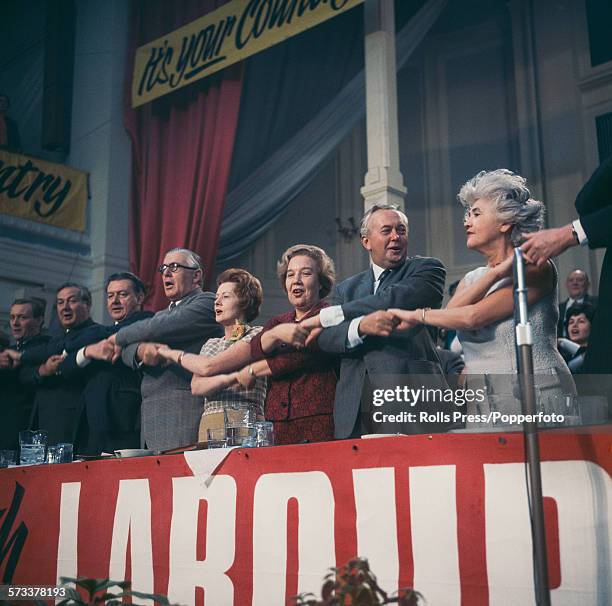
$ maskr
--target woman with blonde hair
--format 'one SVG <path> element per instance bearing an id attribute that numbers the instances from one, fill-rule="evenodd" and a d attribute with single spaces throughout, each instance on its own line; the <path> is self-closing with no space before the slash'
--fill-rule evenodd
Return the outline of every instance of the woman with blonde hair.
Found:
<path id="1" fill-rule="evenodd" d="M 248 343 L 262 330 L 262 326 L 249 326 L 258 315 L 263 298 L 263 291 L 259 280 L 244 269 L 228 269 L 220 274 L 217 280 L 217 290 L 214 307 L 216 320 L 224 329 L 224 335 L 219 338 L 210 338 L 204 344 L 199 355 L 162 346 L 158 352 L 167 359 L 194 373 L 191 384 L 192 394 L 204 396 L 203 411 L 198 434 L 198 441 L 207 441 L 208 430 L 225 430 L 227 425 L 241 425 L 263 419 L 263 409 L 266 393 L 266 378 L 256 380 L 248 389 L 242 387 L 238 382 L 235 375 L 219 375 L 213 378 L 207 378 L 199 375 L 198 371 L 206 368 L 206 361 L 225 356 L 231 359 L 234 350 L 248 351 Z"/>

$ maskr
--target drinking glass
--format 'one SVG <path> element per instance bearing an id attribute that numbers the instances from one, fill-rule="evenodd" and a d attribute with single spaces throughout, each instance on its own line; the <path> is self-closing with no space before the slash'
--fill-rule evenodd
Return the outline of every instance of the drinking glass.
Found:
<path id="1" fill-rule="evenodd" d="M 71 463 L 73 459 L 73 445 L 70 443 L 59 443 L 48 448 L 48 455 L 47 459 L 49 464 Z"/>
<path id="2" fill-rule="evenodd" d="M 207 449 L 220 448 L 226 448 L 228 447 L 225 428 L 207 428 Z"/>
<path id="3" fill-rule="evenodd" d="M 258 447 L 269 446 L 274 445 L 274 440 L 273 423 L 268 421 L 258 421 L 254 424 L 256 431 L 256 446 Z"/>
<path id="4" fill-rule="evenodd" d="M 0 468 L 5 468 L 9 466 L 16 465 L 17 461 L 17 452 L 14 450 L 0 450 Z"/>
<path id="5" fill-rule="evenodd" d="M 20 454 L 20 465 L 35 465 L 44 463 L 46 456 L 46 449 L 48 441 L 48 435 L 46 431 L 37 431 L 25 430 L 19 432 Z"/>

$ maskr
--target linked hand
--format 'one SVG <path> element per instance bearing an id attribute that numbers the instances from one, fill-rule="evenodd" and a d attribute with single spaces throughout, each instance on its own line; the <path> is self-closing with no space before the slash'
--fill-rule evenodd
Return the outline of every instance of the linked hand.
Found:
<path id="1" fill-rule="evenodd" d="M 407 310 L 392 308 L 387 311 L 392 314 L 395 320 L 395 326 L 396 330 L 402 330 L 400 331 L 408 330 L 419 324 L 421 320 L 421 310 Z"/>
<path id="2" fill-rule="evenodd" d="M 86 346 L 84 352 L 85 357 L 89 359 L 93 359 L 108 362 L 113 362 L 115 350 L 114 345 L 106 339 Z"/>
<path id="3" fill-rule="evenodd" d="M 249 367 L 246 366 L 236 374 L 236 379 L 241 386 L 245 389 L 249 389 L 255 384 L 256 377 L 252 375 L 248 372 Z"/>
<path id="4" fill-rule="evenodd" d="M 154 366 L 165 363 L 165 358 L 159 353 L 159 349 L 163 345 L 158 343 L 142 343 L 138 345 L 137 356 L 145 365 Z"/>
<path id="5" fill-rule="evenodd" d="M 323 328 L 316 328 L 311 330 L 305 342 L 304 346 L 307 347 L 312 343 L 315 342 L 321 332 L 322 332 Z"/>
<path id="6" fill-rule="evenodd" d="M 0 355 L 0 368 L 14 368 L 20 365 L 22 353 L 16 350 L 8 348 L 4 350 Z"/>
<path id="7" fill-rule="evenodd" d="M 157 352 L 161 358 L 168 362 L 178 363 L 178 357 L 183 350 L 175 350 L 171 348 L 166 344 L 162 344 L 157 346 Z"/>
<path id="8" fill-rule="evenodd" d="M 62 354 L 55 354 L 57 355 L 50 356 L 45 363 L 40 366 L 38 370 L 38 374 L 42 377 L 46 377 L 54 375 L 58 373 L 59 366 L 64 359 L 65 356 Z"/>
<path id="9" fill-rule="evenodd" d="M 284 323 L 276 326 L 272 329 L 275 339 L 299 349 L 299 348 L 303 347 L 309 334 L 309 330 L 301 324 L 291 323 Z"/>
<path id="10" fill-rule="evenodd" d="M 319 315 L 318 315 L 306 319 L 300 322 L 300 326 L 308 330 L 312 330 L 317 328 L 321 328 L 321 325 Z"/>
<path id="11" fill-rule="evenodd" d="M 14 368 L 19 366 L 21 358 L 21 353 L 15 350 L 11 349 L 6 349 L 0 353 L 0 368 L 6 369 L 10 368 Z"/>
<path id="12" fill-rule="evenodd" d="M 8 354 L 4 351 L 0 353 L 0 369 L 7 369 L 12 368 L 12 360 Z"/>
<path id="13" fill-rule="evenodd" d="M 396 326 L 397 322 L 394 315 L 388 311 L 380 310 L 367 315 L 362 318 L 359 324 L 359 333 L 363 335 L 380 336 L 388 337 Z"/>
<path id="14" fill-rule="evenodd" d="M 513 275 L 513 261 L 515 255 L 511 254 L 503 261 L 498 265 L 495 268 L 500 279 L 502 278 L 509 277 Z"/>

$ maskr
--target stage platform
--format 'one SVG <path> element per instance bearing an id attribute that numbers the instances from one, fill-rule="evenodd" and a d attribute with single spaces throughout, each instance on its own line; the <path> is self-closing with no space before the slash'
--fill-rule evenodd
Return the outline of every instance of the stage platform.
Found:
<path id="1" fill-rule="evenodd" d="M 0 469 L 0 571 L 4 584 L 54 585 L 61 576 L 130 578 L 136 590 L 165 594 L 180 604 L 284 606 L 287 597 L 303 591 L 318 591 L 327 569 L 356 555 L 367 557 L 385 590 L 412 585 L 426 597 L 429 606 L 534 605 L 531 541 L 522 433 L 401 436 L 282 447 L 231 450 L 219 464 L 220 451 L 200 451 L 177 455 Z M 612 481 L 612 425 L 545 431 L 541 434 L 542 471 L 553 605 L 581 606 L 612 603 Z"/>

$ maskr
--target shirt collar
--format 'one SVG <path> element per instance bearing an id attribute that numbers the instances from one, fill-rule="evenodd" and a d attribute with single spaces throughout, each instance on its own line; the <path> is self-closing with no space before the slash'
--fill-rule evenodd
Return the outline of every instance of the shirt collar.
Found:
<path id="1" fill-rule="evenodd" d="M 374 280 L 375 282 L 379 280 L 380 276 L 385 270 L 385 268 L 383 268 L 373 263 L 372 264 L 372 268 L 374 275 Z"/>

